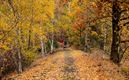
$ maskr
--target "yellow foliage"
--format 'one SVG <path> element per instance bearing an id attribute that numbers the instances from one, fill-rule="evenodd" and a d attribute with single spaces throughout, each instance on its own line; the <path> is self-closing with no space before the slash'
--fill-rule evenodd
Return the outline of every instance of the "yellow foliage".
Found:
<path id="1" fill-rule="evenodd" d="M 91 33 L 92 36 L 98 36 L 97 32 L 93 31 Z"/>
<path id="2" fill-rule="evenodd" d="M 0 49 L 3 49 L 7 51 L 7 50 L 11 50 L 10 49 L 7 45 L 2 44 L 1 46 L 0 44 Z"/>

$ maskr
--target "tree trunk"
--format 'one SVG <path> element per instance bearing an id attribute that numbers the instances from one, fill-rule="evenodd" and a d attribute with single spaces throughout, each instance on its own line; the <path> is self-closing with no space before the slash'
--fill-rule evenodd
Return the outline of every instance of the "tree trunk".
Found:
<path id="1" fill-rule="evenodd" d="M 18 73 L 22 73 L 22 64 L 21 55 L 21 51 L 20 50 L 22 49 L 18 49 Z"/>
<path id="2" fill-rule="evenodd" d="M 44 50 L 44 43 L 42 35 L 43 36 L 42 34 L 40 37 L 40 39 L 41 51 L 42 56 L 44 56 L 45 51 Z M 40 30 L 42 33 L 42 24 L 40 22 Z"/>
<path id="3" fill-rule="evenodd" d="M 33 26 L 32 28 L 33 23 L 34 13 L 33 7 L 34 8 L 33 6 L 34 0 L 31 0 L 32 4 L 31 2 L 31 14 L 32 12 L 31 17 L 29 30 L 28 41 L 28 50 L 31 48 L 32 44 L 31 37 L 32 39 L 32 34 Z"/>
<path id="4" fill-rule="evenodd" d="M 28 35 L 28 51 L 30 48 L 31 47 L 31 33 L 33 32 L 31 30 L 32 27 L 30 27 L 30 29 L 29 29 L 29 35 Z M 30 25 L 31 26 L 31 25 Z"/>
<path id="5" fill-rule="evenodd" d="M 17 26 L 16 33 L 16 37 L 17 35 L 16 41 L 17 53 L 16 51 L 17 55 L 17 61 L 18 73 L 21 73 L 22 71 L 22 66 L 21 55 L 21 51 L 20 38 L 20 31 L 18 27 Z"/>
<path id="6" fill-rule="evenodd" d="M 44 49 L 44 43 L 42 38 L 42 36 L 40 41 L 41 43 L 41 52 L 42 56 L 44 56 L 44 52 L 45 54 Z"/>
<path id="7" fill-rule="evenodd" d="M 53 53 L 54 49 L 54 34 L 52 34 L 51 45 L 51 53 Z"/>
<path id="8" fill-rule="evenodd" d="M 119 34 L 120 30 L 119 25 L 118 25 L 121 13 L 120 12 L 120 8 L 117 2 L 117 0 L 113 0 L 112 14 L 112 43 L 111 52 L 110 59 L 115 63 L 119 64 L 120 62 L 120 58 L 118 57 L 120 57 L 119 53 L 120 45 L 120 35 Z"/>
<path id="9" fill-rule="evenodd" d="M 46 44 L 44 42 L 44 51 L 46 55 L 47 53 Z"/>
<path id="10" fill-rule="evenodd" d="M 87 40 L 88 36 L 87 38 L 87 32 L 85 35 L 85 44 L 84 51 L 86 51 L 87 53 L 88 49 L 87 51 L 88 47 L 86 46 L 88 46 L 87 42 L 88 44 Z"/>
<path id="11" fill-rule="evenodd" d="M 15 38 L 16 42 L 16 52 L 17 58 L 16 56 L 17 60 L 18 73 L 21 73 L 22 71 L 22 67 L 21 54 L 21 49 L 20 40 L 21 36 L 20 38 L 20 33 L 21 33 L 18 27 L 17 26 L 18 23 L 16 23 L 15 28 L 16 26 L 16 31 L 15 29 L 16 35 L 16 40 Z M 8 3 L 13 11 L 13 14 L 18 22 L 20 21 L 18 21 L 19 19 L 19 15 L 17 11 L 14 7 L 13 2 L 13 0 L 8 0 Z"/>
<path id="12" fill-rule="evenodd" d="M 108 26 L 104 27 L 104 44 L 103 49 L 106 53 L 107 50 L 106 48 L 107 38 L 107 27 Z"/>

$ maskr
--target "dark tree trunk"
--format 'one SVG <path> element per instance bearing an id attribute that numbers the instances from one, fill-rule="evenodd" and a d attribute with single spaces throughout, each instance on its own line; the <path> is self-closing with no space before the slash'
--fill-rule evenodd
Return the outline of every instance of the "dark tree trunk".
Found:
<path id="1" fill-rule="evenodd" d="M 29 30 L 28 41 L 28 51 L 31 47 L 31 36 L 32 32 L 30 28 Z M 32 28 L 32 27 L 31 26 L 31 28 Z"/>
<path id="2" fill-rule="evenodd" d="M 119 4 L 116 2 L 119 0 L 113 0 L 112 4 L 113 2 L 112 13 L 112 42 L 111 53 L 110 58 L 114 63 L 119 64 L 120 62 L 120 57 L 119 59 L 120 55 L 119 53 L 120 41 L 120 34 L 119 36 L 120 29 L 118 24 L 119 22 L 120 16 L 121 16 Z"/>
<path id="3" fill-rule="evenodd" d="M 32 48 L 32 44 L 33 44 L 31 40 L 33 31 L 33 26 L 32 28 L 33 24 L 34 12 L 33 6 L 34 7 L 33 5 L 34 1 L 35 0 L 31 0 L 31 17 L 29 30 L 27 31 L 29 31 L 28 35 L 29 33 L 28 38 L 28 50 Z"/>
<path id="4" fill-rule="evenodd" d="M 99 42 L 99 43 L 101 51 L 102 50 L 104 50 L 104 44 L 105 46 L 104 41 L 105 40 Z"/>

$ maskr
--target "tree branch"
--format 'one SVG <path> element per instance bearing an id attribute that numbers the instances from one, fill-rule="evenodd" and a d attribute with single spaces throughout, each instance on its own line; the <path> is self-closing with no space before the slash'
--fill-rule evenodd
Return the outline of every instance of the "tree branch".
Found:
<path id="1" fill-rule="evenodd" d="M 124 54 L 129 47 L 129 46 L 127 47 L 126 48 L 123 53 Z"/>
<path id="2" fill-rule="evenodd" d="M 12 0 L 8 0 L 8 4 L 9 4 L 13 12 L 14 16 L 16 16 L 16 11 L 13 5 L 13 4 Z"/>
<path id="3" fill-rule="evenodd" d="M 125 4 L 129 4 L 129 1 L 125 0 L 122 1 L 122 0 L 117 1 L 122 4 L 125 3 Z"/>
<path id="4" fill-rule="evenodd" d="M 129 16 L 121 19 L 120 20 L 120 21 L 129 19 Z"/>
<path id="5" fill-rule="evenodd" d="M 98 17 L 94 19 L 86 21 L 86 23 L 92 22 L 102 19 L 106 18 L 110 18 L 112 16 L 101 16 L 103 17 Z"/>
<path id="6" fill-rule="evenodd" d="M 18 22 L 17 20 L 15 24 L 15 25 L 10 26 L 12 27 L 5 35 L 4 34 L 2 38 L 0 38 L 0 41 L 4 39 L 6 36 L 8 34 L 17 26 Z"/>
<path id="7" fill-rule="evenodd" d="M 122 25 L 125 26 L 129 24 L 129 22 L 127 22 Z"/>
<path id="8" fill-rule="evenodd" d="M 123 56 L 129 47 L 129 46 L 127 47 L 126 47 L 122 54 L 121 53 L 120 60 L 124 57 Z"/>
<path id="9" fill-rule="evenodd" d="M 129 42 L 129 40 L 125 40 L 121 41 L 121 43 L 124 43 Z"/>

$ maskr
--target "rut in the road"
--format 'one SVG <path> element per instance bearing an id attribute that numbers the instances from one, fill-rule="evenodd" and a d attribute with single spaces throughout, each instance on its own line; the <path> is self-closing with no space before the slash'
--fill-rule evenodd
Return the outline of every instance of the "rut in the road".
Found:
<path id="1" fill-rule="evenodd" d="M 65 63 L 64 70 L 63 71 L 65 75 L 63 76 L 64 80 L 77 80 L 76 77 L 75 72 L 77 74 L 76 70 L 77 72 L 77 69 L 74 63 L 75 60 L 74 59 L 70 52 L 71 51 L 64 51 L 64 59 Z"/>

